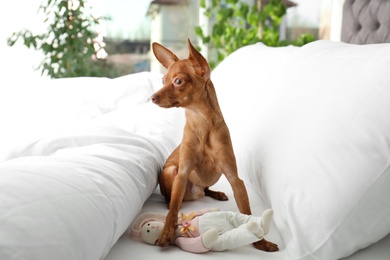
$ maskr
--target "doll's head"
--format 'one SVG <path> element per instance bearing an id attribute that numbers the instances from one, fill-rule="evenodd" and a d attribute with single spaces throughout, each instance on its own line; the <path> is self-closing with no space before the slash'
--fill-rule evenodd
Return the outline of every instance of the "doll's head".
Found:
<path id="1" fill-rule="evenodd" d="M 146 242 L 146 243 L 154 245 L 156 241 L 162 232 L 166 215 L 155 213 L 144 213 L 140 215 L 134 222 L 131 227 L 130 233 L 130 237 L 131 237 L 137 240 Z"/>
<path id="2" fill-rule="evenodd" d="M 159 238 L 162 232 L 164 225 L 164 223 L 159 221 L 148 221 L 150 222 L 146 222 L 141 228 L 140 235 L 143 241 L 144 241 L 149 244 L 155 245 L 156 240 Z"/>

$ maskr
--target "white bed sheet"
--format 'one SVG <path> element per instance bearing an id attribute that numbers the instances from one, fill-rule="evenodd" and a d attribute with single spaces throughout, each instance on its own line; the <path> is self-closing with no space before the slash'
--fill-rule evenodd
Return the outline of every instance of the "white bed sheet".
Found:
<path id="1" fill-rule="evenodd" d="M 252 256 L 261 259 L 282 259 L 282 252 L 270 253 L 263 252 L 256 249 L 251 245 L 246 246 L 232 250 L 221 252 L 208 252 L 204 254 L 196 254 L 185 252 L 175 246 L 170 246 L 166 248 L 162 248 L 134 240 L 125 233 L 119 240 L 104 260 L 121 260 L 128 259 L 129 255 L 133 259 L 186 259 L 190 260 L 195 259 L 237 259 L 244 256 L 247 259 Z M 183 202 L 180 212 L 187 213 L 197 209 L 217 207 L 223 210 L 228 210 L 237 211 L 238 209 L 235 203 L 230 185 L 223 176 L 212 188 L 224 192 L 229 196 L 229 201 L 218 201 L 208 197 L 203 198 L 199 200 L 191 202 Z M 167 214 L 167 207 L 164 199 L 157 188 L 146 202 L 141 212 L 154 212 L 163 214 Z M 248 192 L 250 198 L 252 210 L 254 215 L 261 216 L 261 213 L 268 207 L 259 196 L 254 193 L 250 186 L 247 186 Z M 265 237 L 269 240 L 275 242 L 283 249 L 284 245 L 274 225 L 272 225 L 270 233 Z"/>
<path id="2" fill-rule="evenodd" d="M 285 246 L 274 224 L 273 224 L 269 233 L 265 238 L 279 245 L 280 251 L 271 253 L 260 251 L 249 245 L 232 250 L 221 252 L 209 252 L 202 254 L 195 254 L 186 252 L 175 246 L 170 246 L 167 248 L 162 248 L 144 243 L 133 239 L 129 237 L 128 232 L 123 235 L 113 247 L 104 259 L 105 260 L 149 259 L 153 260 L 178 259 L 194 260 L 201 259 L 214 259 L 235 260 L 243 257 L 246 259 L 279 260 L 283 259 L 284 251 Z M 214 190 L 219 190 L 224 192 L 229 196 L 229 201 L 217 201 L 208 197 L 192 202 L 184 202 L 180 212 L 189 212 L 196 209 L 200 209 L 210 207 L 217 207 L 223 210 L 232 210 L 237 211 L 238 209 L 235 203 L 230 185 L 223 176 L 218 183 L 213 186 Z M 388 260 L 390 255 L 389 249 L 390 247 L 390 234 L 383 239 L 375 244 L 348 257 L 342 260 L 365 260 L 369 259 L 382 260 Z M 164 214 L 168 213 L 165 201 L 161 195 L 158 188 L 156 189 L 144 204 L 141 213 L 148 212 L 154 212 Z M 261 216 L 262 211 L 268 207 L 261 198 L 253 189 L 254 188 L 247 184 L 248 193 L 253 213 L 255 215 Z"/>

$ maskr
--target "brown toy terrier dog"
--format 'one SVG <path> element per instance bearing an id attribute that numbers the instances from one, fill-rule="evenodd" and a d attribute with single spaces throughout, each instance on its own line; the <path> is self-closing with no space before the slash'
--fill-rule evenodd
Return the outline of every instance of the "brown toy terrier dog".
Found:
<path id="1" fill-rule="evenodd" d="M 162 234 L 155 244 L 163 247 L 168 246 L 174 237 L 177 226 L 177 217 L 183 200 L 187 201 L 194 200 L 205 196 L 209 196 L 218 200 L 228 200 L 227 196 L 223 192 L 213 191 L 208 188 L 218 181 L 222 174 L 225 175 L 232 188 L 237 205 L 241 213 L 251 214 L 247 192 L 244 183 L 238 176 L 236 162 L 229 131 L 219 106 L 215 90 L 210 78 L 211 70 L 206 60 L 193 46 L 188 39 L 189 55 L 188 59 L 181 60 L 168 49 L 157 43 L 151 44 L 154 54 L 158 60 L 167 70 L 163 78 L 163 87 L 151 97 L 152 102 L 164 108 L 179 107 L 185 108 L 186 122 L 181 144 L 174 150 L 167 160 L 159 177 L 160 190 L 169 205 L 169 210 Z M 253 244 L 256 248 L 266 251 L 277 251 L 279 246 L 263 239 Z"/>

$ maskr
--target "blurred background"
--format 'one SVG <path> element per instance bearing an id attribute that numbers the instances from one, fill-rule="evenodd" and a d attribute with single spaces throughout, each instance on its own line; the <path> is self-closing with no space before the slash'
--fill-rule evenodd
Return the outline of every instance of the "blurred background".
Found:
<path id="1" fill-rule="evenodd" d="M 212 24 L 217 19 L 204 16 L 205 6 L 212 7 L 212 0 L 156 0 L 152 1 L 140 0 L 86 0 L 94 17 L 104 17 L 99 24 L 93 28 L 100 42 L 100 54 L 96 57 L 105 60 L 104 74 L 94 76 L 103 76 L 114 77 L 142 71 L 161 71 L 161 68 L 150 53 L 151 42 L 157 41 L 181 55 L 187 55 L 186 42 L 189 37 L 195 46 L 199 46 L 203 54 L 211 61 L 216 53 L 209 50 L 211 44 L 204 44 L 196 33 L 195 27 L 202 28 L 204 34 L 211 33 Z M 20 37 L 11 47 L 7 42 L 13 33 L 28 30 L 36 34 L 44 34 L 48 32 L 47 15 L 39 11 L 39 7 L 48 1 L 36 0 L 5 0 L 2 5 L 0 38 L 1 72 L 2 77 L 11 80 L 23 76 L 23 78 L 41 78 L 42 71 L 36 70 L 44 56 L 40 48 L 27 47 Z M 292 40 L 307 33 L 318 39 L 338 41 L 341 12 L 342 0 L 293 0 L 291 1 L 282 1 L 286 8 L 286 12 L 279 26 L 279 35 L 282 40 Z M 220 0 L 221 6 L 237 1 Z M 250 5 L 255 5 L 257 1 L 251 0 L 243 1 Z M 61 0 L 67 2 L 76 2 L 71 0 Z M 264 1 L 263 6 L 271 1 Z M 44 73 L 43 77 L 51 77 Z M 107 70 L 114 70 L 109 74 Z"/>

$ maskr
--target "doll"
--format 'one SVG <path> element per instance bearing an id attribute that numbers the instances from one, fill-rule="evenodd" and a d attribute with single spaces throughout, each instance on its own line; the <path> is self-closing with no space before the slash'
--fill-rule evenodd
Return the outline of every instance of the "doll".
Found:
<path id="1" fill-rule="evenodd" d="M 185 251 L 195 253 L 203 253 L 209 251 L 222 251 L 236 248 L 250 244 L 262 239 L 264 235 L 268 233 L 273 217 L 273 213 L 272 209 L 268 209 L 263 212 L 262 217 L 242 214 L 238 212 L 228 211 L 221 211 L 218 209 L 202 209 L 186 215 L 182 213 L 178 220 L 178 227 L 175 235 L 174 244 Z M 145 242 L 154 245 L 161 233 L 164 226 L 165 215 L 145 213 L 139 216 L 132 226 L 131 237 Z"/>

